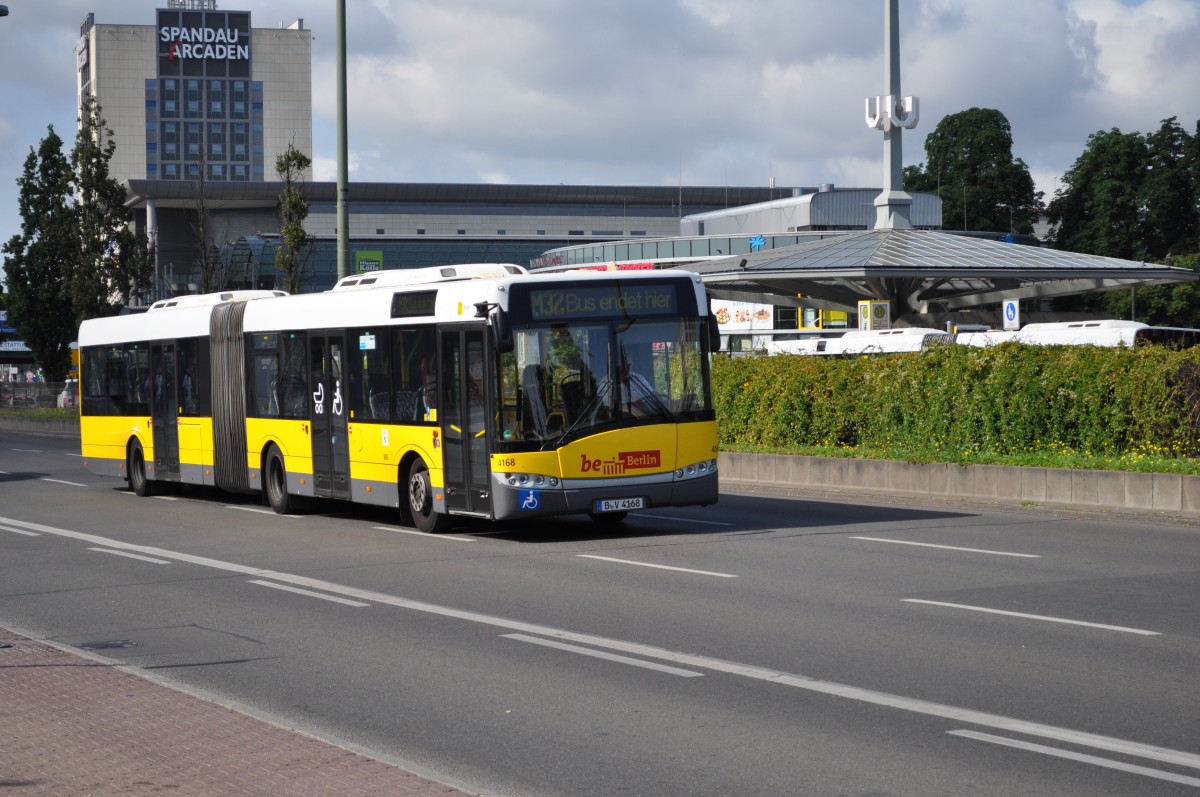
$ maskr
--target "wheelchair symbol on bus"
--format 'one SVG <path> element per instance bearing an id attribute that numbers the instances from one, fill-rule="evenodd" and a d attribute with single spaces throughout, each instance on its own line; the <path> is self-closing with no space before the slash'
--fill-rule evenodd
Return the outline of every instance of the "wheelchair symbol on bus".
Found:
<path id="1" fill-rule="evenodd" d="M 540 507 L 539 491 L 535 490 L 520 490 L 518 496 L 520 500 L 520 510 L 536 510 Z"/>

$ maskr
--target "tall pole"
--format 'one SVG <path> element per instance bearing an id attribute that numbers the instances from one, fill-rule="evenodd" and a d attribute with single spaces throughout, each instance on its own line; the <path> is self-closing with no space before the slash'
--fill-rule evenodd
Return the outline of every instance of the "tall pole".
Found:
<path id="1" fill-rule="evenodd" d="M 339 280 L 349 275 L 348 168 L 347 119 L 346 16 L 345 0 L 337 0 L 336 46 L 337 70 L 337 189 L 337 275 Z"/>
<path id="2" fill-rule="evenodd" d="M 899 0 L 884 0 L 885 33 L 884 38 L 884 82 L 887 87 L 887 97 L 882 97 L 868 98 L 866 102 L 866 121 L 868 126 L 882 131 L 884 135 L 884 152 L 883 189 L 874 202 L 877 212 L 875 229 L 907 229 L 912 227 L 910 213 L 913 198 L 903 190 L 902 129 L 915 127 L 919 117 L 919 107 L 917 97 L 901 97 L 900 77 L 898 9 Z"/>

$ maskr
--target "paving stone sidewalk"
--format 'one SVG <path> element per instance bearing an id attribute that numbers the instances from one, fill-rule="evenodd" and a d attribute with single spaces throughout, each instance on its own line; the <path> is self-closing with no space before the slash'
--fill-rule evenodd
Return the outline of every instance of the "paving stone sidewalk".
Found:
<path id="1" fill-rule="evenodd" d="M 0 626 L 0 794 L 21 797 L 28 795 L 269 795 L 279 797 L 291 795 L 397 795 L 457 797 L 466 793 L 379 761 L 159 684 L 112 666 L 25 637 Z"/>

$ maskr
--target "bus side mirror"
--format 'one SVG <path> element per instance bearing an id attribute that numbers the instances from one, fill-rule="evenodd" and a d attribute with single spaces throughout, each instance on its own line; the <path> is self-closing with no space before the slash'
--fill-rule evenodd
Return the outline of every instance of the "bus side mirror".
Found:
<path id="1" fill-rule="evenodd" d="M 710 313 L 707 317 L 710 345 L 710 351 L 715 352 L 719 351 L 721 346 L 720 331 L 719 324 L 714 314 Z"/>
<path id="2" fill-rule="evenodd" d="M 511 353 L 514 349 L 514 339 L 511 324 L 507 312 L 502 308 L 497 308 L 492 315 L 492 324 L 495 336 L 498 353 Z"/>

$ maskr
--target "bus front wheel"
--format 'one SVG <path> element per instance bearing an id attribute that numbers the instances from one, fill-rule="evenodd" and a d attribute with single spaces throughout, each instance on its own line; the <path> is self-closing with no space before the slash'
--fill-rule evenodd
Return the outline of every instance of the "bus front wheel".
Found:
<path id="1" fill-rule="evenodd" d="M 130 448 L 127 461 L 127 471 L 130 489 L 134 494 L 140 497 L 145 497 L 152 494 L 152 485 L 147 475 L 144 454 L 141 443 L 134 439 Z"/>
<path id="2" fill-rule="evenodd" d="M 407 495 L 414 526 L 419 530 L 426 533 L 435 533 L 446 530 L 449 526 L 449 518 L 445 515 L 435 512 L 433 504 L 433 491 L 427 465 L 420 459 L 415 459 L 410 467 L 407 482 Z"/>
<path id="3" fill-rule="evenodd" d="M 282 455 L 277 447 L 272 446 L 268 452 L 267 459 L 265 485 L 267 500 L 271 508 L 278 514 L 287 514 L 292 507 L 293 502 L 287 488 L 287 475 Z"/>

